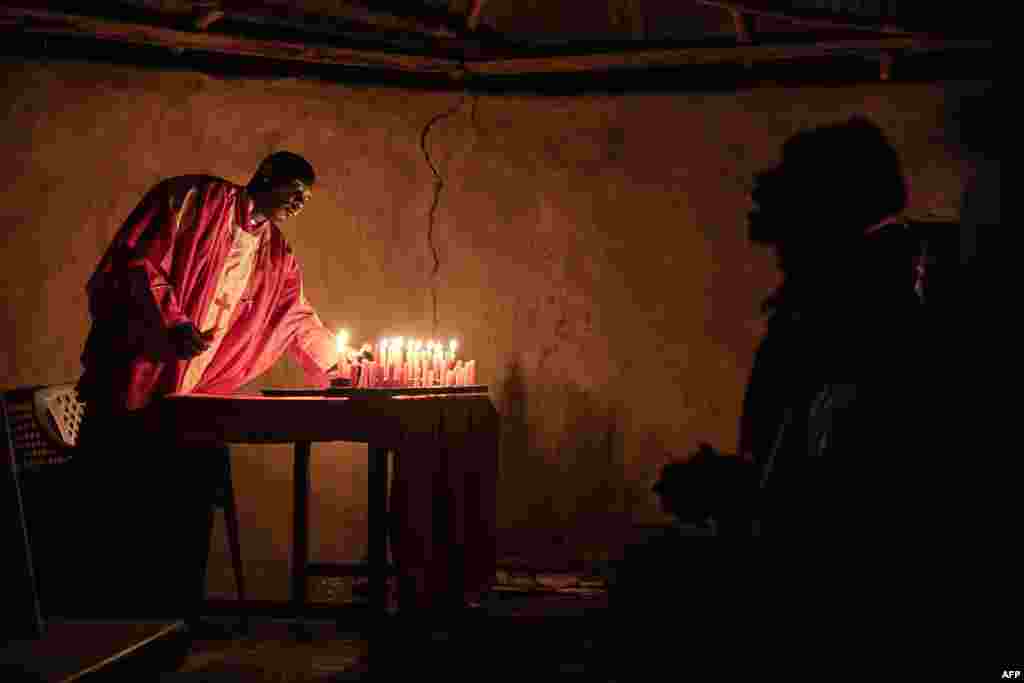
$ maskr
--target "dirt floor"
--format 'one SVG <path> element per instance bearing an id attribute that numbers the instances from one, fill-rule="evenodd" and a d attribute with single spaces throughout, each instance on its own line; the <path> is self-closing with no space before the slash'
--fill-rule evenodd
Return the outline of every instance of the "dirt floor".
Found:
<path id="1" fill-rule="evenodd" d="M 235 632 L 208 637 L 199 632 L 176 668 L 157 679 L 174 683 L 187 681 L 314 682 L 322 683 L 351 680 L 405 680 L 426 675 L 444 677 L 469 675 L 475 680 L 487 670 L 486 680 L 511 680 L 533 675 L 577 676 L 587 680 L 617 680 L 600 644 L 608 600 L 603 593 L 595 591 L 588 594 L 540 593 L 496 593 L 478 608 L 454 620 L 435 624 L 391 618 L 372 636 L 366 632 L 340 630 L 334 622 L 320 621 L 304 622 L 309 638 L 296 635 L 294 622 L 285 620 L 251 619 L 247 633 L 237 632 L 237 623 L 222 619 L 211 622 Z"/>

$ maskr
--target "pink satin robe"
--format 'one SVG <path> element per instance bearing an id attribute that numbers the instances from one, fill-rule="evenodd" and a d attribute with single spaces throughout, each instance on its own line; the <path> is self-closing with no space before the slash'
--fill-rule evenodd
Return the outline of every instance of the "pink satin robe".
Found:
<path id="1" fill-rule="evenodd" d="M 186 176 L 165 180 L 150 191 L 121 227 L 86 287 L 93 324 L 81 359 L 85 368 L 79 387 L 85 400 L 99 402 L 114 410 L 134 410 L 146 406 L 153 398 L 180 390 L 188 362 L 176 359 L 167 339 L 168 329 L 188 320 L 199 326 L 210 306 L 232 242 L 234 225 L 248 225 L 251 203 L 245 188 L 211 176 Z M 271 224 L 258 250 L 249 282 L 231 317 L 225 337 L 194 391 L 206 393 L 230 393 L 267 370 L 288 350 L 303 367 L 310 385 L 327 386 L 326 370 L 338 360 L 333 337 L 304 298 L 300 268 L 280 229 Z M 190 190 L 196 193 L 186 202 Z"/>

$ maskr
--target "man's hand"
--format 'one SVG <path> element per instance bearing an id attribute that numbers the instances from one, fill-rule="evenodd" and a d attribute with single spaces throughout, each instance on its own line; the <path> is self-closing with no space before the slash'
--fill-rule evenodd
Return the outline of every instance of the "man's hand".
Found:
<path id="1" fill-rule="evenodd" d="M 707 442 L 699 442 L 697 450 L 691 453 L 689 459 L 684 461 L 672 461 L 663 466 L 660 479 L 654 484 L 653 491 L 660 496 L 662 510 L 686 523 L 700 522 L 708 518 L 740 514 L 749 505 L 757 484 L 757 470 L 751 463 L 729 454 L 723 454 Z"/>
<path id="2" fill-rule="evenodd" d="M 217 331 L 216 328 L 201 333 L 191 322 L 186 322 L 171 329 L 169 333 L 170 342 L 178 359 L 186 360 L 190 359 L 200 354 L 208 349 Z"/>
<path id="3" fill-rule="evenodd" d="M 328 380 L 333 385 L 343 385 L 349 380 L 349 370 L 347 367 L 343 368 L 342 364 L 348 365 L 347 361 L 343 360 L 338 360 L 340 361 L 324 372 Z"/>

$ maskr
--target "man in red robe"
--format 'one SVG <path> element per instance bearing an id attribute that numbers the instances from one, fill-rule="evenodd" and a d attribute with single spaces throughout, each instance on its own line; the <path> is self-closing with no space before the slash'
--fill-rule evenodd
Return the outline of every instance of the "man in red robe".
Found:
<path id="1" fill-rule="evenodd" d="M 163 612 L 178 610 L 203 594 L 214 497 L 228 475 L 227 447 L 194 448 L 156 442 L 140 425 L 139 412 L 160 396 L 177 392 L 230 393 L 268 369 L 286 351 L 299 361 L 311 384 L 325 386 L 339 361 L 334 339 L 305 298 L 299 265 L 280 228 L 309 202 L 315 179 L 311 165 L 299 155 L 279 151 L 263 161 L 247 187 L 211 176 L 181 176 L 161 182 L 148 193 L 120 229 L 86 287 L 93 326 L 85 346 L 79 392 L 88 405 L 80 436 L 81 504 L 84 554 L 92 560 L 93 578 L 107 588 L 113 611 Z"/>
<path id="2" fill-rule="evenodd" d="M 230 393 L 265 371 L 287 350 L 301 363 L 311 384 L 326 385 L 328 370 L 338 362 L 334 340 L 304 296 L 300 268 L 279 226 L 300 212 L 310 198 L 314 181 L 313 169 L 302 157 L 281 151 L 267 158 L 246 188 L 211 176 L 184 176 L 164 181 L 149 192 L 118 232 L 87 287 L 93 324 L 82 358 L 86 370 L 78 386 L 84 400 L 111 412 L 133 411 L 146 406 L 154 397 L 176 392 Z"/>

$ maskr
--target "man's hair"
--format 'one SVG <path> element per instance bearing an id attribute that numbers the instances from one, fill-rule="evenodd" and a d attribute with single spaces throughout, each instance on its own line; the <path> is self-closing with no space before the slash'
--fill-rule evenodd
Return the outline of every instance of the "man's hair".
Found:
<path id="1" fill-rule="evenodd" d="M 304 158 L 297 154 L 287 151 L 278 151 L 265 158 L 261 163 L 251 183 L 253 185 L 273 186 L 281 182 L 297 179 L 308 185 L 313 185 L 315 181 L 315 173 L 311 164 Z"/>
<path id="2" fill-rule="evenodd" d="M 864 117 L 856 116 L 846 121 L 802 131 L 787 139 L 783 148 L 783 169 L 799 183 L 809 201 L 831 208 L 833 213 L 846 216 L 865 227 L 904 210 L 907 202 L 907 188 L 898 154 L 879 127 Z"/>

